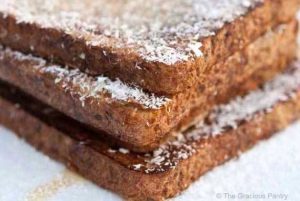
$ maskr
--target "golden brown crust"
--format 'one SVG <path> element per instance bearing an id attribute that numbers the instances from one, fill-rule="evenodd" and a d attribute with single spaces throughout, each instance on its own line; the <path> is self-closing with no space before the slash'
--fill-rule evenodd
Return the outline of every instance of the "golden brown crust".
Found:
<path id="1" fill-rule="evenodd" d="M 33 67 L 32 62 L 28 62 L 20 61 L 12 55 L 5 55 L 0 61 L 0 78 L 15 85 L 44 102 L 72 117 L 99 130 L 103 130 L 116 139 L 122 142 L 121 145 L 132 150 L 144 152 L 155 149 L 167 137 L 170 131 L 180 129 L 189 125 L 197 117 L 198 119 L 206 115 L 210 109 L 216 104 L 225 103 L 235 96 L 244 94 L 251 90 L 255 89 L 265 82 L 284 70 L 289 62 L 294 58 L 296 46 L 296 22 L 294 21 L 287 25 L 283 25 L 259 39 L 245 49 L 228 58 L 225 62 L 221 62 L 206 70 L 204 80 L 207 79 L 209 84 L 198 87 L 173 96 L 171 102 L 165 107 L 158 109 L 144 109 L 136 105 L 114 100 L 110 98 L 97 98 L 98 104 L 86 101 L 84 107 L 78 96 L 74 96 L 59 85 L 55 84 L 55 77 L 47 76 L 37 69 Z"/>
<path id="2" fill-rule="evenodd" d="M 102 187 L 109 189 L 131 200 L 162 200 L 166 198 L 174 196 L 186 188 L 195 180 L 206 172 L 247 150 L 257 143 L 260 140 L 268 138 L 274 133 L 284 128 L 300 117 L 300 93 L 299 90 L 295 97 L 286 102 L 277 103 L 273 108 L 271 112 L 261 113 L 251 120 L 243 123 L 235 129 L 231 129 L 219 136 L 197 141 L 196 148 L 196 153 L 189 158 L 181 161 L 175 169 L 170 169 L 162 173 L 147 174 L 142 172 L 131 170 L 126 167 L 127 164 L 135 163 L 135 153 L 111 155 L 106 151 L 108 147 L 104 143 L 98 142 L 96 147 L 83 143 L 84 138 L 90 134 L 86 131 L 76 130 L 79 126 L 75 124 L 68 125 L 68 121 L 64 122 L 63 118 L 56 124 L 58 119 L 54 119 L 52 123 L 45 114 L 44 106 L 39 106 L 39 103 L 31 99 L 19 99 L 16 94 L 8 98 L 0 98 L 0 122 L 4 125 L 16 132 L 16 134 L 25 139 L 31 144 L 48 155 L 62 162 L 66 165 Z M 68 132 L 61 128 L 56 128 L 61 124 L 73 128 L 72 132 Z M 0 87 L 1 96 L 4 95 L 3 91 L 8 90 L 9 87 L 4 88 Z M 43 113 L 44 115 L 37 115 Z"/>
<path id="3" fill-rule="evenodd" d="M 242 49 L 270 29 L 282 23 L 287 23 L 293 19 L 298 8 L 299 3 L 298 0 L 266 0 L 263 4 L 252 10 L 247 15 L 236 20 L 233 23 L 227 24 L 214 36 L 205 38 L 201 41 L 203 44 L 202 51 L 205 55 L 195 61 L 181 62 L 171 66 L 157 62 L 148 62 L 137 56 L 134 51 L 126 50 L 114 52 L 112 48 L 97 46 L 93 47 L 87 46 L 84 40 L 57 30 L 38 27 L 34 24 L 17 23 L 13 16 L 8 16 L 2 15 L 0 18 L 0 42 L 3 44 L 21 52 L 30 53 L 53 60 L 59 63 L 84 70 L 88 70 L 91 74 L 104 74 L 112 78 L 119 78 L 128 83 L 132 83 L 152 92 L 167 94 L 175 94 L 193 86 L 200 81 L 202 85 L 207 85 L 206 80 L 201 80 L 204 71 L 216 63 L 224 60 L 229 56 Z M 80 58 L 81 53 L 85 53 L 85 59 Z M 136 68 L 137 63 L 140 68 Z"/>

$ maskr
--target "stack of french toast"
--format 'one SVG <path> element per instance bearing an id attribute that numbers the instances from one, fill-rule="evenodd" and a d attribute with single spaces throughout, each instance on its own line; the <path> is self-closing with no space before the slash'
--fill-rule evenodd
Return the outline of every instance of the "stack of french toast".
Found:
<path id="1" fill-rule="evenodd" d="M 130 200 L 163 200 L 174 196 L 186 189 L 190 184 L 211 169 L 241 154 L 261 140 L 268 138 L 300 117 L 300 64 L 297 60 L 297 37 L 298 29 L 296 15 L 300 2 L 296 0 L 135 0 L 130 1 L 106 0 L 91 1 L 87 0 L 3 0 L 0 5 L 0 123 L 9 128 L 39 150 L 62 163 L 100 186 L 113 191 Z"/>

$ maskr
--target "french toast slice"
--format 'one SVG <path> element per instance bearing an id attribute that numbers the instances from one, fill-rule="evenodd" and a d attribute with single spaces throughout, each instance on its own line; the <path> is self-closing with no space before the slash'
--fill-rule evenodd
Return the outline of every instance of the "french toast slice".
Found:
<path id="1" fill-rule="evenodd" d="M 299 0 L 242 0 L 238 1 L 222 0 L 216 2 L 209 0 L 174 0 L 170 1 L 158 0 L 113 1 L 109 0 L 88 1 L 74 0 L 49 0 L 45 1 L 35 0 L 28 0 L 18 1 L 4 0 L 0 6 L 0 43 L 13 49 L 48 59 L 57 63 L 79 69 L 93 75 L 104 75 L 112 79 L 119 79 L 127 83 L 135 85 L 154 93 L 163 94 L 175 94 L 198 85 L 213 85 L 205 77 L 210 77 L 205 73 L 215 64 L 224 61 L 230 56 L 244 48 L 271 29 L 283 23 L 288 23 L 294 18 L 299 6 Z"/>

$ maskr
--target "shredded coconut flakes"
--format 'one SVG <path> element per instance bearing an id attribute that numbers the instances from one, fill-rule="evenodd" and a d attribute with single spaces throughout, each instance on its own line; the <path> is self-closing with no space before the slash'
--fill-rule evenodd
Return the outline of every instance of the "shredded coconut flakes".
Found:
<path id="1" fill-rule="evenodd" d="M 158 109 L 166 105 L 171 100 L 163 96 L 157 96 L 153 94 L 146 93 L 141 89 L 137 87 L 133 87 L 129 86 L 118 79 L 113 81 L 107 77 L 101 76 L 97 76 L 93 77 L 81 72 L 77 69 L 73 69 L 63 68 L 59 66 L 55 65 L 51 65 L 47 64 L 45 60 L 41 58 L 35 57 L 31 55 L 25 55 L 19 52 L 13 51 L 6 47 L 3 51 L 0 51 L 0 56 L 1 58 L 6 54 L 12 55 L 12 57 L 20 61 L 26 60 L 32 62 L 35 67 L 39 72 L 47 74 L 53 77 L 56 84 L 62 86 L 66 92 L 67 91 L 73 95 L 78 95 L 81 102 L 83 106 L 85 106 L 85 102 L 88 98 L 92 98 L 93 101 L 98 101 L 104 98 L 105 94 L 109 94 L 113 101 L 114 100 L 129 102 L 133 102 L 141 105 L 142 107 L 152 109 Z"/>
<path id="2" fill-rule="evenodd" d="M 123 148 L 119 148 L 119 152 L 123 154 L 127 154 L 131 152 L 127 149 Z"/>

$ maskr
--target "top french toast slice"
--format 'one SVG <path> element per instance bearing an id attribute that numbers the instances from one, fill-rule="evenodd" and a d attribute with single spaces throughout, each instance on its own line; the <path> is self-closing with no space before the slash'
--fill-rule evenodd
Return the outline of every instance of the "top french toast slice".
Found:
<path id="1" fill-rule="evenodd" d="M 35 0 L 3 0 L 0 6 L 0 43 L 13 49 L 26 53 L 30 53 L 73 68 L 78 68 L 92 75 L 104 75 L 112 79 L 118 78 L 125 82 L 159 94 L 174 94 L 182 91 L 200 82 L 205 85 L 206 79 L 202 79 L 207 69 L 216 63 L 224 60 L 231 55 L 245 47 L 274 26 L 291 21 L 297 11 L 299 0 L 237 0 L 233 1 L 225 0 L 218 1 L 204 0 L 174 0 L 170 1 L 158 0 L 138 0 L 132 1 L 100 0 L 96 1 L 64 0 L 49 0 L 45 1 Z"/>

